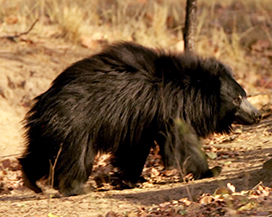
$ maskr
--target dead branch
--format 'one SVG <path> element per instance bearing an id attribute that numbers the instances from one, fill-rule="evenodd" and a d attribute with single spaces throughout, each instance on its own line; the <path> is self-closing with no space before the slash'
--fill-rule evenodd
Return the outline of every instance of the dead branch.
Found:
<path id="1" fill-rule="evenodd" d="M 12 41 L 16 41 L 16 39 L 23 35 L 27 35 L 34 27 L 38 21 L 39 19 L 38 17 L 32 24 L 28 30 L 24 32 L 15 34 L 16 35 L 10 36 L 4 36 L 0 38 L 4 38 Z"/>

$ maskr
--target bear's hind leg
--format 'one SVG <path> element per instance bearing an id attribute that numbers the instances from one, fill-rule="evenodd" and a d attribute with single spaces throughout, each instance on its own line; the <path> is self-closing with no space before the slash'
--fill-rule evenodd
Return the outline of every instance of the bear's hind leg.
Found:
<path id="1" fill-rule="evenodd" d="M 150 152 L 150 149 L 153 143 L 153 141 L 154 140 L 146 142 L 142 142 L 136 145 L 129 146 L 129 145 L 125 148 L 123 147 L 117 151 L 114 161 L 114 166 L 118 166 L 121 171 L 121 178 L 125 185 L 128 187 L 132 188 L 137 186 L 139 182 L 143 182 L 144 178 L 141 178 L 141 174 L 145 164 L 147 158 Z"/>
<path id="2" fill-rule="evenodd" d="M 56 165 L 55 182 L 58 183 L 58 191 L 65 196 L 73 196 L 85 193 L 84 190 L 84 185 L 87 181 L 92 171 L 93 162 L 95 157 L 95 153 L 91 150 L 77 150 L 77 152 L 70 152 L 74 155 L 69 157 L 65 156 L 65 159 L 61 157 Z"/>
<path id="3" fill-rule="evenodd" d="M 37 193 L 41 193 L 43 191 L 36 184 L 37 181 L 42 178 L 47 176 L 49 172 L 49 160 L 44 157 L 40 154 L 32 151 L 20 158 L 19 157 L 19 161 L 22 167 L 24 185 L 32 190 Z"/>

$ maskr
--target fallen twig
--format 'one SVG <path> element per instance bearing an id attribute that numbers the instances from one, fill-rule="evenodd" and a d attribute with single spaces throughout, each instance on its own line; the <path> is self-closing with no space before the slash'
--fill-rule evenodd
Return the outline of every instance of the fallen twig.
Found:
<path id="1" fill-rule="evenodd" d="M 28 30 L 24 32 L 15 34 L 16 35 L 10 36 L 4 36 L 0 37 L 3 38 L 13 41 L 15 41 L 16 38 L 18 38 L 23 35 L 27 35 L 34 27 L 37 22 L 38 22 L 39 18 L 37 18 L 32 24 Z"/>

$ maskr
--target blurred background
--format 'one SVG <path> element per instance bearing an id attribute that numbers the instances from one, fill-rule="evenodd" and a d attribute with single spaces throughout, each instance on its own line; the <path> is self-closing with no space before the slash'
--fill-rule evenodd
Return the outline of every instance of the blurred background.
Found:
<path id="1" fill-rule="evenodd" d="M 0 32 L 23 32 L 38 18 L 40 19 L 31 32 L 45 37 L 61 38 L 72 43 L 84 46 L 94 50 L 105 44 L 118 40 L 125 40 L 134 41 L 152 47 L 160 47 L 178 51 L 183 51 L 183 38 L 182 30 L 184 26 L 186 0 L 92 0 L 88 1 L 80 0 L 76 1 L 70 0 L 1 0 L 0 15 Z M 271 47 L 272 39 L 272 5 L 270 0 L 198 0 L 196 47 L 197 52 L 205 56 L 214 56 L 222 60 L 231 66 L 235 72 L 236 78 L 247 88 L 253 89 L 257 87 L 272 88 L 271 72 L 270 74 L 272 51 Z"/>

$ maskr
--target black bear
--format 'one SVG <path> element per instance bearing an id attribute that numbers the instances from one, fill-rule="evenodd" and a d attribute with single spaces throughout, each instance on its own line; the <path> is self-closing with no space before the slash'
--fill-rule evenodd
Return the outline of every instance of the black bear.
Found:
<path id="1" fill-rule="evenodd" d="M 186 172 L 192 172 L 195 178 L 211 177 L 212 173 L 198 145 L 198 138 L 207 136 L 212 133 L 229 133 L 233 122 L 244 124 L 253 124 L 260 121 L 260 113 L 247 101 L 245 92 L 232 76 L 231 69 L 213 58 L 206 59 L 190 54 L 176 54 L 147 48 L 137 44 L 126 42 L 121 42 L 110 46 L 99 53 L 75 63 L 66 69 L 53 81 L 52 85 L 47 91 L 35 98 L 35 102 L 25 119 L 25 124 L 27 144 L 23 155 L 19 160 L 22 166 L 24 181 L 27 186 L 36 192 L 41 192 L 40 188 L 36 185 L 36 181 L 44 177 L 50 177 L 50 166 L 54 165 L 54 187 L 66 196 L 79 194 L 83 192 L 83 186 L 91 173 L 94 159 L 97 153 L 110 152 L 115 157 L 114 162 L 119 168 L 122 179 L 130 183 L 136 183 L 139 179 L 148 154 L 156 141 L 160 148 L 160 153 L 166 166 L 178 165 L 183 168 L 186 161 Z M 180 124 L 186 127 L 180 128 Z"/>

